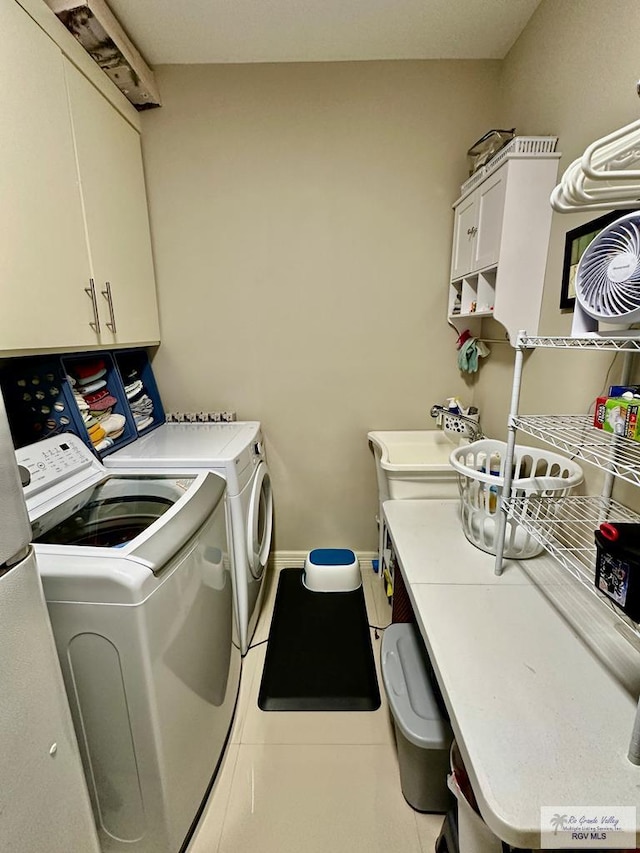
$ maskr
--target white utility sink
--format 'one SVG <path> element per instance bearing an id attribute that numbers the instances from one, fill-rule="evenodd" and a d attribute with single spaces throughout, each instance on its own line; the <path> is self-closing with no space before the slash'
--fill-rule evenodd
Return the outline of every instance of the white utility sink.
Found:
<path id="1" fill-rule="evenodd" d="M 449 456 L 458 443 L 453 441 L 441 430 L 428 430 L 371 431 L 367 435 L 374 451 L 380 503 L 389 499 L 445 499 L 458 497 L 457 474 L 449 462 Z"/>

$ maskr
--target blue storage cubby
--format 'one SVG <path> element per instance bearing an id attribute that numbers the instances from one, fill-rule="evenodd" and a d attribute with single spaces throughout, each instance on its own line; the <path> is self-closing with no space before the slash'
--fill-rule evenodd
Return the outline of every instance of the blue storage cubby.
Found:
<path id="1" fill-rule="evenodd" d="M 121 381 L 125 389 L 138 379 L 142 384 L 142 388 L 128 403 L 138 435 L 142 436 L 161 425 L 165 420 L 165 413 L 147 351 L 141 348 L 127 350 L 115 351 L 113 355 L 119 372 Z M 140 412 L 136 411 L 136 404 L 140 405 L 146 395 L 149 402 L 151 422 L 138 428 Z"/>
<path id="2" fill-rule="evenodd" d="M 0 382 L 15 448 L 19 448 L 56 434 L 70 432 L 79 437 L 100 458 L 120 448 L 164 423 L 165 414 L 147 352 L 143 348 L 118 351 L 100 351 L 77 354 L 20 357 L 9 359 L 0 369 Z M 99 363 L 104 365 L 106 388 L 116 401 L 111 408 L 112 412 L 125 415 L 125 426 L 122 435 L 115 439 L 112 446 L 102 451 L 95 451 L 74 397 L 73 387 L 68 378 L 78 379 L 78 370 Z M 145 395 L 149 402 L 144 402 L 152 421 L 139 429 L 131 405 L 139 404 Z M 135 377 L 141 381 L 142 389 L 129 401 L 124 389 Z"/>
<path id="3" fill-rule="evenodd" d="M 107 351 L 86 353 L 62 356 L 60 360 L 65 374 L 78 380 L 80 373 L 92 365 L 103 364 L 106 372 L 102 378 L 107 382 L 104 387 L 115 400 L 111 407 L 112 413 L 120 414 L 125 417 L 124 433 L 114 440 L 111 446 L 96 453 L 100 457 L 104 457 L 134 440 L 137 436 L 136 427 L 127 402 L 124 387 L 114 361 L 113 354 Z M 73 392 L 67 380 L 67 392 L 71 397 L 82 439 L 90 448 L 94 448 L 79 411 L 73 398 Z M 78 390 L 81 385 L 77 384 Z"/>
<path id="4" fill-rule="evenodd" d="M 65 374 L 64 368 L 58 356 L 36 356 L 12 359 L 6 362 L 0 370 L 0 381 L 13 441 L 16 449 L 50 436 L 69 431 L 84 440 L 88 438 Z"/>

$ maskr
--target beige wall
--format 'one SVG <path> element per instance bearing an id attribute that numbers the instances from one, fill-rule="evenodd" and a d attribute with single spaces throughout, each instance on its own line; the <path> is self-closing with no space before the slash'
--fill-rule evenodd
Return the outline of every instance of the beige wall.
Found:
<path id="1" fill-rule="evenodd" d="M 164 106 L 141 116 L 159 294 L 163 343 L 153 363 L 167 410 L 232 409 L 240 419 L 260 419 L 265 430 L 276 501 L 276 549 L 283 551 L 337 545 L 372 551 L 376 547 L 375 513 L 377 496 L 373 458 L 365 441 L 368 429 L 432 427 L 428 412 L 431 403 L 466 390 L 455 365 L 455 334 L 445 322 L 452 222 L 451 205 L 465 176 L 467 147 L 497 119 L 499 62 L 412 62 L 215 66 L 168 66 L 157 70 Z"/>
<path id="2" fill-rule="evenodd" d="M 616 0 L 605 8 L 599 0 L 544 0 L 503 64 L 501 126 L 516 126 L 519 133 L 550 134 L 559 136 L 558 149 L 563 152 L 558 175 L 596 138 L 638 118 L 640 104 L 634 88 L 640 72 L 637 35 L 640 30 L 640 4 L 635 0 Z M 605 385 L 605 375 L 611 363 L 611 355 L 537 351 L 527 358 L 521 410 L 532 412 L 585 412 Z M 605 212 L 597 211 L 592 214 L 554 214 L 547 267 L 540 330 L 542 334 L 569 334 L 572 315 L 560 313 L 559 304 L 565 232 Z M 495 351 L 483 367 L 475 391 L 474 400 L 481 409 L 486 430 L 492 435 L 505 436 L 513 354 L 503 347 Z M 600 476 L 586 467 L 591 487 L 599 487 Z M 617 361 L 609 376 L 608 384 L 619 374 Z"/>

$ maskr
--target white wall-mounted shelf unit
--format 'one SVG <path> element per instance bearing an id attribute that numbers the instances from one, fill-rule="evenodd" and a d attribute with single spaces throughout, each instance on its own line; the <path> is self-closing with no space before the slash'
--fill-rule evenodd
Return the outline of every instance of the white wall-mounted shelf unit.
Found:
<path id="1" fill-rule="evenodd" d="M 527 349 L 550 348 L 567 350 L 620 351 L 626 354 L 621 384 L 628 382 L 633 354 L 640 352 L 640 338 L 595 336 L 586 338 L 536 337 L 520 333 L 516 340 L 516 353 L 505 459 L 505 481 L 501 506 L 502 510 L 497 541 L 496 574 L 502 573 L 504 538 L 507 517 L 514 520 L 530 533 L 557 561 L 560 567 L 568 572 L 588 589 L 611 615 L 614 626 L 640 653 L 640 626 L 615 605 L 595 584 L 596 548 L 594 532 L 604 522 L 640 523 L 640 515 L 611 498 L 612 490 L 616 477 L 640 487 L 640 443 L 612 435 L 596 428 L 585 415 L 522 415 L 518 412 L 524 354 Z M 598 496 L 572 496 L 561 498 L 511 495 L 511 471 L 517 431 L 521 431 L 572 456 L 597 467 L 606 473 L 602 494 Z M 640 710 L 639 706 L 628 755 L 630 761 L 640 765 Z"/>
<path id="2" fill-rule="evenodd" d="M 470 181 L 463 185 L 463 194 L 454 204 L 454 230 L 448 304 L 448 321 L 460 333 L 468 328 L 476 336 L 482 336 L 482 319 L 493 318 L 504 326 L 513 343 L 521 327 L 537 331 L 540 311 L 552 214 L 548 199 L 556 181 L 559 155 L 554 152 L 555 138 L 549 138 L 549 144 L 534 152 L 522 146 L 500 152 L 496 157 L 496 163 L 476 181 Z"/>

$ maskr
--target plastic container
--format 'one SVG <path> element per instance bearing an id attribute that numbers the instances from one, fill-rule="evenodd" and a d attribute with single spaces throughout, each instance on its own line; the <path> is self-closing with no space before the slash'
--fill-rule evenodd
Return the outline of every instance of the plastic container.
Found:
<path id="1" fill-rule="evenodd" d="M 558 138 L 544 136 L 516 136 L 496 153 L 484 166 L 479 166 L 473 173 L 461 186 L 461 196 L 468 194 L 487 177 L 501 166 L 509 156 L 543 157 L 551 155 L 556 149 Z"/>
<path id="2" fill-rule="evenodd" d="M 392 624 L 386 630 L 382 641 L 381 656 L 382 678 L 393 718 L 397 745 L 402 793 L 409 804 L 417 811 L 426 812 L 447 813 L 452 801 L 447 786 L 447 775 L 449 767 L 449 752 L 453 737 L 449 723 L 444 712 L 440 707 L 432 686 L 423 641 L 412 624 Z"/>
<path id="3" fill-rule="evenodd" d="M 489 828 L 479 813 L 475 799 L 455 741 L 451 748 L 451 774 L 447 780 L 449 788 L 456 798 L 458 805 L 458 844 L 460 853 L 502 853 L 502 842 Z"/>
<path id="4" fill-rule="evenodd" d="M 464 534 L 469 541 L 481 550 L 495 554 L 499 510 L 504 484 L 504 466 L 506 454 L 506 443 L 490 439 L 484 439 L 456 449 L 451 453 L 450 461 L 458 476 L 458 484 L 461 501 L 461 517 Z M 514 450 L 512 492 L 513 497 L 535 495 L 562 497 L 583 480 L 583 472 L 578 464 L 558 454 L 526 446 L 516 445 Z M 504 556 L 513 559 L 531 558 L 542 552 L 543 548 L 532 536 L 515 522 L 508 518 L 505 536 Z"/>
<path id="5" fill-rule="evenodd" d="M 597 551 L 595 581 L 596 588 L 609 598 L 614 604 L 636 622 L 640 621 L 640 523 L 605 522 L 594 532 Z"/>
<path id="6" fill-rule="evenodd" d="M 105 378 L 109 392 L 116 400 L 112 411 L 125 417 L 125 426 L 122 435 L 116 439 L 111 447 L 96 453 L 102 458 L 163 423 L 165 414 L 146 350 L 137 348 L 115 352 L 105 351 L 15 358 L 7 361 L 0 371 L 0 386 L 5 399 L 14 445 L 18 448 L 64 432 L 72 433 L 84 441 L 90 449 L 95 450 L 75 401 L 68 375 L 73 377 L 75 366 L 98 361 L 103 362 L 106 370 Z M 142 391 L 148 395 L 152 409 L 151 423 L 138 432 L 131 401 L 126 396 L 125 386 L 133 374 L 142 381 Z"/>
<path id="7" fill-rule="evenodd" d="M 52 355 L 9 359 L 0 372 L 0 384 L 5 401 L 13 442 L 16 449 L 67 431 L 86 441 L 87 434 L 79 414 L 59 356 Z"/>
<path id="8" fill-rule="evenodd" d="M 515 132 L 515 128 L 507 130 L 503 129 L 493 129 L 487 132 L 468 149 L 469 174 L 472 175 L 480 168 L 484 166 L 508 143 L 514 138 Z"/>
<path id="9" fill-rule="evenodd" d="M 449 414 L 445 413 L 443 416 L 443 430 L 446 435 L 450 436 L 451 440 L 456 443 L 463 439 L 470 439 L 478 435 L 479 429 L 475 431 L 472 425 L 458 417 L 455 413 Z M 465 415 L 478 423 L 479 423 L 479 415 Z"/>

